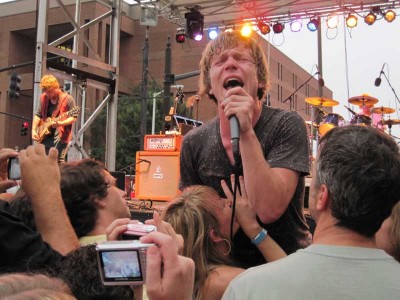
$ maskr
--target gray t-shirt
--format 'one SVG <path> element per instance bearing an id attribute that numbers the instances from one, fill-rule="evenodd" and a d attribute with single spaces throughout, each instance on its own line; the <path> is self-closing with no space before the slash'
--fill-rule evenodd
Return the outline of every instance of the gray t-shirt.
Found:
<path id="1" fill-rule="evenodd" d="M 300 177 L 295 193 L 285 213 L 274 223 L 262 225 L 287 253 L 292 253 L 298 249 L 309 245 L 309 232 L 303 215 L 304 189 L 304 177 L 309 171 L 309 146 L 305 122 L 298 113 L 285 111 L 281 109 L 264 106 L 259 120 L 254 128 L 255 133 L 259 141 L 266 160 L 272 168 L 286 168 L 298 172 Z M 222 179 L 228 180 L 230 175 L 234 173 L 234 168 L 231 164 L 222 143 L 218 118 L 214 118 L 198 128 L 191 131 L 185 136 L 182 144 L 180 166 L 180 189 L 195 184 L 211 186 L 218 191 L 221 197 L 225 196 L 220 184 Z M 255 246 L 251 244 L 247 236 L 240 230 L 236 235 L 234 241 L 234 256 L 245 267 L 257 265 L 264 263 L 264 259 Z M 243 170 L 241 166 L 239 172 L 243 175 Z"/>
<path id="2" fill-rule="evenodd" d="M 280 260 L 247 270 L 235 278 L 230 284 L 224 293 L 223 300 L 261 299 L 276 300 L 304 299 L 323 300 L 342 300 L 346 299 L 357 300 L 400 300 L 400 286 L 398 282 L 400 275 L 400 264 L 382 250 L 370 248 L 322 245 L 313 245 Z"/>

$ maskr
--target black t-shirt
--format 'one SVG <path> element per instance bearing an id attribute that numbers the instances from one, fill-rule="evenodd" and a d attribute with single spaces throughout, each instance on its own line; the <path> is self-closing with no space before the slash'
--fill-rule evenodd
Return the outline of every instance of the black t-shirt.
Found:
<path id="1" fill-rule="evenodd" d="M 285 168 L 298 172 L 300 176 L 294 195 L 286 211 L 276 222 L 269 224 L 261 224 L 283 249 L 288 254 L 292 253 L 309 245 L 309 231 L 303 214 L 304 190 L 304 176 L 309 173 L 309 148 L 305 123 L 298 113 L 285 111 L 280 109 L 264 106 L 259 120 L 254 128 L 255 133 L 259 141 L 266 160 L 272 168 Z M 229 180 L 229 176 L 234 173 L 234 168 L 231 164 L 222 143 L 218 117 L 191 131 L 185 136 L 182 144 L 180 164 L 180 188 L 198 184 L 211 186 L 218 191 L 221 197 L 225 197 L 220 184 L 221 180 Z M 234 256 L 246 267 L 257 265 L 265 262 L 257 248 L 250 243 L 250 239 L 240 230 L 234 237 Z M 243 174 L 243 170 L 241 167 L 238 173 Z"/>
<path id="2" fill-rule="evenodd" d="M 0 273 L 13 272 L 25 272 L 37 270 L 54 264 L 61 261 L 63 256 L 58 252 L 51 248 L 48 244 L 44 242 L 40 234 L 25 226 L 19 218 L 3 210 L 0 210 Z"/>

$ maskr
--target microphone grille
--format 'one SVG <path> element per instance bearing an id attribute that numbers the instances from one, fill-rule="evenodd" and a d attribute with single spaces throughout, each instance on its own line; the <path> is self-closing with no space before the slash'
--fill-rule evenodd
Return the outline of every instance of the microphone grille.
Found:
<path id="1" fill-rule="evenodd" d="M 377 87 L 379 87 L 381 83 L 381 77 L 380 79 L 379 77 L 375 79 L 374 85 Z"/>

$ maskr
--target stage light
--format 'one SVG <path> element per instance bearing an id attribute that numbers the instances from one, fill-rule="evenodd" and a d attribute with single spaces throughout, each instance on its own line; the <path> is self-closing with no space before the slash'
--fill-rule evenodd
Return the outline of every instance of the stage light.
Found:
<path id="1" fill-rule="evenodd" d="M 350 28 L 355 28 L 353 27 L 357 26 L 358 19 L 355 15 L 349 14 L 346 19 L 346 26 Z"/>
<path id="2" fill-rule="evenodd" d="M 392 22 L 396 17 L 396 13 L 392 10 L 388 10 L 384 15 L 385 20 L 388 22 Z"/>
<path id="3" fill-rule="evenodd" d="M 290 26 L 292 32 L 298 32 L 300 31 L 302 27 L 302 23 L 301 19 L 295 19 L 291 21 Z"/>
<path id="4" fill-rule="evenodd" d="M 278 23 L 280 22 L 276 23 L 273 26 L 273 30 L 275 34 L 278 34 L 283 32 L 284 28 L 284 24 L 282 23 Z"/>
<path id="5" fill-rule="evenodd" d="M 257 26 L 258 28 L 263 35 L 265 35 L 269 33 L 270 33 L 271 29 L 269 25 L 261 21 L 257 24 Z"/>
<path id="6" fill-rule="evenodd" d="M 333 29 L 337 28 L 339 20 L 339 17 L 335 14 L 332 14 L 328 15 L 326 23 L 327 23 L 328 28 Z"/>
<path id="7" fill-rule="evenodd" d="M 242 27 L 241 31 L 241 35 L 247 37 L 251 35 L 252 33 L 252 27 L 250 23 L 245 23 Z"/>
<path id="8" fill-rule="evenodd" d="M 317 30 L 319 25 L 319 23 L 320 23 L 318 18 L 313 18 L 315 19 L 310 19 L 310 20 L 307 24 L 307 28 L 311 31 L 313 32 Z"/>
<path id="9" fill-rule="evenodd" d="M 365 23 L 367 23 L 369 25 L 375 24 L 373 23 L 375 22 L 377 17 L 376 16 L 373 12 L 369 12 L 364 18 Z"/>
<path id="10" fill-rule="evenodd" d="M 185 13 L 185 17 L 187 22 L 187 33 L 189 38 L 194 40 L 199 41 L 201 40 L 203 35 L 204 17 L 201 13 L 193 8 L 192 8 L 190 12 Z"/>
<path id="11" fill-rule="evenodd" d="M 208 32 L 208 38 L 211 40 L 213 40 L 218 36 L 219 32 L 219 28 L 217 27 L 209 27 Z"/>
<path id="12" fill-rule="evenodd" d="M 177 29 L 176 38 L 176 42 L 179 43 L 184 43 L 186 38 L 186 34 L 184 29 L 183 28 L 179 28 Z"/>

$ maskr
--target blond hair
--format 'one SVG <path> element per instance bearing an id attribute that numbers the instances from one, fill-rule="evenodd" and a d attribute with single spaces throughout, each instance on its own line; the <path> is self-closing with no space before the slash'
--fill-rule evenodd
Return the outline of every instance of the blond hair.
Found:
<path id="1" fill-rule="evenodd" d="M 216 102 L 216 100 L 213 95 L 210 95 L 211 84 L 210 75 L 209 73 L 213 59 L 222 52 L 228 49 L 236 48 L 240 46 L 250 50 L 253 61 L 255 63 L 257 70 L 257 77 L 259 82 L 263 84 L 263 87 L 258 89 L 257 95 L 260 100 L 264 99 L 269 88 L 267 63 L 265 55 L 261 47 L 261 43 L 252 37 L 245 37 L 241 35 L 240 31 L 232 31 L 230 32 L 223 32 L 214 40 L 210 41 L 203 52 L 200 65 L 199 95 L 207 95 Z"/>
<path id="2" fill-rule="evenodd" d="M 55 89 L 59 89 L 59 83 L 57 79 L 52 75 L 46 75 L 42 77 L 40 84 L 40 88 L 43 90 Z"/>
<path id="3" fill-rule="evenodd" d="M 10 273 L 12 274 L 5 274 L 0 276 L 0 298 L 7 297 L 7 299 L 37 299 L 66 300 L 76 299 L 72 294 L 66 283 L 57 278 L 52 278 L 42 274 Z"/>
<path id="4" fill-rule="evenodd" d="M 182 235 L 184 240 L 183 255 L 193 259 L 196 267 L 195 272 L 195 295 L 196 299 L 200 299 L 202 294 L 202 289 L 207 277 L 214 267 L 218 265 L 233 265 L 232 261 L 218 251 L 209 236 L 211 230 L 214 230 L 216 234 L 222 236 L 219 229 L 220 225 L 215 215 L 216 211 L 221 210 L 221 206 L 218 205 L 218 201 L 223 201 L 214 189 L 206 186 L 195 185 L 186 188 L 167 207 L 163 212 L 162 216 L 165 221 L 171 224 L 171 225 L 177 233 Z"/>

